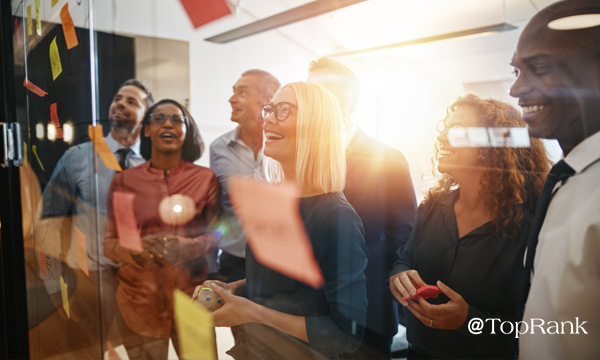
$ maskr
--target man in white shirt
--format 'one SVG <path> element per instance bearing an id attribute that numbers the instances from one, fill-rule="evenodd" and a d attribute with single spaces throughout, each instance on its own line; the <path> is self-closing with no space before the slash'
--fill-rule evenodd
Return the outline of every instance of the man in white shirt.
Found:
<path id="1" fill-rule="evenodd" d="M 102 358 L 101 348 L 106 349 L 106 344 L 101 344 L 101 330 L 106 337 L 116 310 L 116 293 L 118 265 L 104 256 L 102 246 L 105 222 L 107 192 L 115 171 L 106 167 L 95 150 L 92 142 L 84 142 L 68 149 L 59 160 L 43 193 L 43 207 L 41 219 L 35 226 L 36 249 L 44 254 L 42 278 L 52 301 L 64 317 L 61 293 L 61 279 L 66 283 L 70 297 L 69 306 L 71 322 L 67 322 L 66 331 L 57 333 L 56 337 L 67 335 L 69 347 L 66 351 L 76 353 L 78 357 Z M 145 112 L 153 103 L 152 94 L 139 80 L 130 79 L 123 83 L 115 95 L 109 109 L 110 133 L 105 139 L 109 147 L 124 169 L 142 164 L 146 161 L 140 154 L 140 133 Z M 79 258 L 77 237 L 85 237 L 85 258 Z M 87 264 L 89 276 L 81 266 L 82 260 Z"/>
<path id="2" fill-rule="evenodd" d="M 523 117 L 532 136 L 551 139 L 557 139 L 564 153 L 564 160 L 574 174 L 556 185 L 538 237 L 537 247 L 528 248 L 527 252 L 535 251 L 531 282 L 520 330 L 520 358 L 527 359 L 571 358 L 575 359 L 596 358 L 600 357 L 600 268 L 600 154 L 600 21 L 586 26 L 583 18 L 574 19 L 575 29 L 557 30 L 556 26 L 565 25 L 564 18 L 587 14 L 600 14 L 600 3 L 596 0 L 572 0 L 557 2 L 542 10 L 532 18 L 523 31 L 512 60 L 517 78 L 509 93 L 518 99 L 523 111 Z"/>
<path id="3" fill-rule="evenodd" d="M 222 217 L 222 236 L 219 246 L 221 253 L 219 260 L 219 272 L 228 283 L 245 278 L 245 256 L 246 238 L 233 210 L 228 194 L 228 184 L 231 177 L 236 175 L 243 176 L 257 177 L 262 161 L 262 147 L 263 141 L 262 120 L 262 108 L 280 87 L 279 81 L 272 75 L 266 71 L 253 69 L 245 72 L 233 87 L 233 94 L 229 100 L 232 108 L 231 121 L 238 123 L 236 129 L 226 133 L 211 143 L 210 150 L 210 167 L 216 173 L 221 189 Z M 212 273 L 216 272 L 216 254 L 214 254 L 212 264 L 209 260 L 209 277 L 215 277 Z"/>

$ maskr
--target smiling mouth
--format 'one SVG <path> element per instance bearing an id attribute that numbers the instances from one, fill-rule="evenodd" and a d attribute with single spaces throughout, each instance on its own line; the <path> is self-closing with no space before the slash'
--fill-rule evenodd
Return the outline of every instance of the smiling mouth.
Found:
<path id="1" fill-rule="evenodd" d="M 265 135 L 268 140 L 278 140 L 283 138 L 284 136 L 270 132 L 266 132 Z"/>
<path id="2" fill-rule="evenodd" d="M 165 138 L 171 139 L 175 139 L 175 136 L 173 134 L 169 133 L 164 133 L 160 135 L 160 138 L 167 139 Z"/>
<path id="3" fill-rule="evenodd" d="M 524 114 L 530 114 L 535 113 L 542 110 L 547 106 L 545 105 L 525 105 L 521 106 L 522 109 Z"/>
<path id="4" fill-rule="evenodd" d="M 446 149 L 441 149 L 438 154 L 438 156 L 450 156 L 454 154 L 454 152 L 450 150 Z"/>

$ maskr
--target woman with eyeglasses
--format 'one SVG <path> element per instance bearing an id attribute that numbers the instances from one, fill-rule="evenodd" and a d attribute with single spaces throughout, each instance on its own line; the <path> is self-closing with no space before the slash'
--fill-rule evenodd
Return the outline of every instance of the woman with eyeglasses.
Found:
<path id="1" fill-rule="evenodd" d="M 417 212 L 414 228 L 406 245 L 398 251 L 389 282 L 390 291 L 407 310 L 407 337 L 409 344 L 408 359 L 469 358 L 514 358 L 517 341 L 514 325 L 520 318 L 517 308 L 521 278 L 525 277 L 523 259 L 533 215 L 550 164 L 541 140 L 525 137 L 520 145 L 513 141 L 511 130 L 524 128 L 526 124 L 513 106 L 493 99 L 484 99 L 471 94 L 461 97 L 446 109 L 447 116 L 440 122 L 432 171 L 439 180 L 427 193 Z M 406 300 L 424 285 L 437 285 L 442 292 L 438 297 L 426 300 L 419 296 L 412 300 Z M 473 134 L 483 128 L 486 139 L 493 140 L 487 146 L 482 144 L 481 138 L 469 138 L 468 134 Z M 489 139 L 487 133 L 499 135 L 495 138 Z"/>
<path id="2" fill-rule="evenodd" d="M 117 301 L 121 316 L 120 323 L 120 332 L 130 359 L 167 359 L 170 337 L 178 351 L 178 345 L 173 318 L 173 291 L 177 288 L 191 295 L 195 287 L 206 280 L 207 266 L 204 256 L 217 246 L 217 238 L 213 231 L 219 208 L 217 178 L 212 170 L 192 164 L 202 155 L 204 145 L 196 124 L 186 109 L 176 101 L 167 99 L 157 103 L 148 110 L 142 123 L 141 153 L 148 162 L 115 175 L 109 189 L 107 203 L 107 227 L 104 243 L 104 252 L 107 257 L 122 264 L 118 274 Z M 123 214 L 115 205 L 122 206 L 123 196 L 133 196 L 134 223 L 141 235 L 142 252 L 131 250 L 125 239 L 119 239 L 119 234 L 124 232 L 117 226 L 127 214 Z"/>
<path id="3" fill-rule="evenodd" d="M 267 158 L 267 179 L 278 183 L 289 182 L 299 186 L 301 193 L 299 210 L 324 278 L 323 288 L 315 289 L 261 265 L 254 256 L 251 248 L 247 247 L 246 263 L 247 279 L 227 284 L 216 281 L 208 281 L 204 284 L 213 288 L 224 301 L 224 306 L 212 314 L 216 326 L 232 326 L 245 324 L 244 329 L 236 338 L 236 345 L 228 353 L 237 359 L 310 359 L 337 358 L 339 354 L 354 351 L 361 343 L 367 308 L 363 227 L 360 219 L 342 193 L 345 183 L 344 125 L 340 108 L 333 95 L 321 85 L 301 82 L 289 84 L 280 89 L 263 108 L 264 154 Z"/>

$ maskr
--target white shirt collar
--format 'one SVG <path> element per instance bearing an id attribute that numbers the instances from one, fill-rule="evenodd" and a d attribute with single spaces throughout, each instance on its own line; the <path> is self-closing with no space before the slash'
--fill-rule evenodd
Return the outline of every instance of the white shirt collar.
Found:
<path id="1" fill-rule="evenodd" d="M 114 139 L 110 133 L 109 134 L 105 139 L 109 147 L 114 154 L 117 150 L 126 147 Z M 135 155 L 140 155 L 140 145 L 141 143 L 139 138 L 135 143 L 130 146 L 129 147 Z"/>
<path id="2" fill-rule="evenodd" d="M 582 171 L 590 165 L 600 159 L 600 131 L 578 144 L 564 159 L 566 163 L 570 166 L 578 173 Z"/>

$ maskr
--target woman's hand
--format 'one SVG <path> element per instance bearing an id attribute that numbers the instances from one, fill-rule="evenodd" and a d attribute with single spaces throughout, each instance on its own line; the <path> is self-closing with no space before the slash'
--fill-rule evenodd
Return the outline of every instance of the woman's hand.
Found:
<path id="1" fill-rule="evenodd" d="M 230 327 L 243 324 L 254 321 L 253 315 L 256 313 L 253 309 L 259 305 L 243 297 L 234 295 L 212 281 L 210 288 L 223 300 L 224 304 L 221 308 L 212 312 L 213 318 L 214 326 L 219 327 Z"/>
<path id="2" fill-rule="evenodd" d="M 411 313 L 421 321 L 425 325 L 432 328 L 454 330 L 459 328 L 467 320 L 469 306 L 460 294 L 457 293 L 440 281 L 436 283 L 440 290 L 451 300 L 445 304 L 435 305 L 429 303 L 420 296 L 417 301 L 409 301 L 407 306 Z"/>
<path id="3" fill-rule="evenodd" d="M 145 257 L 149 259 L 154 259 L 154 261 L 157 265 L 172 264 L 177 261 L 179 253 L 179 237 L 172 235 L 163 235 L 153 234 L 151 235 L 147 235 L 142 238 L 142 245 L 144 249 L 150 256 Z"/>
<path id="4" fill-rule="evenodd" d="M 426 285 L 424 281 L 420 277 L 416 270 L 409 270 L 396 274 L 389 278 L 389 286 L 390 290 L 396 299 L 404 306 L 408 306 L 408 301 L 402 300 L 402 297 L 409 297 L 416 294 L 416 290 L 420 287 Z"/>

